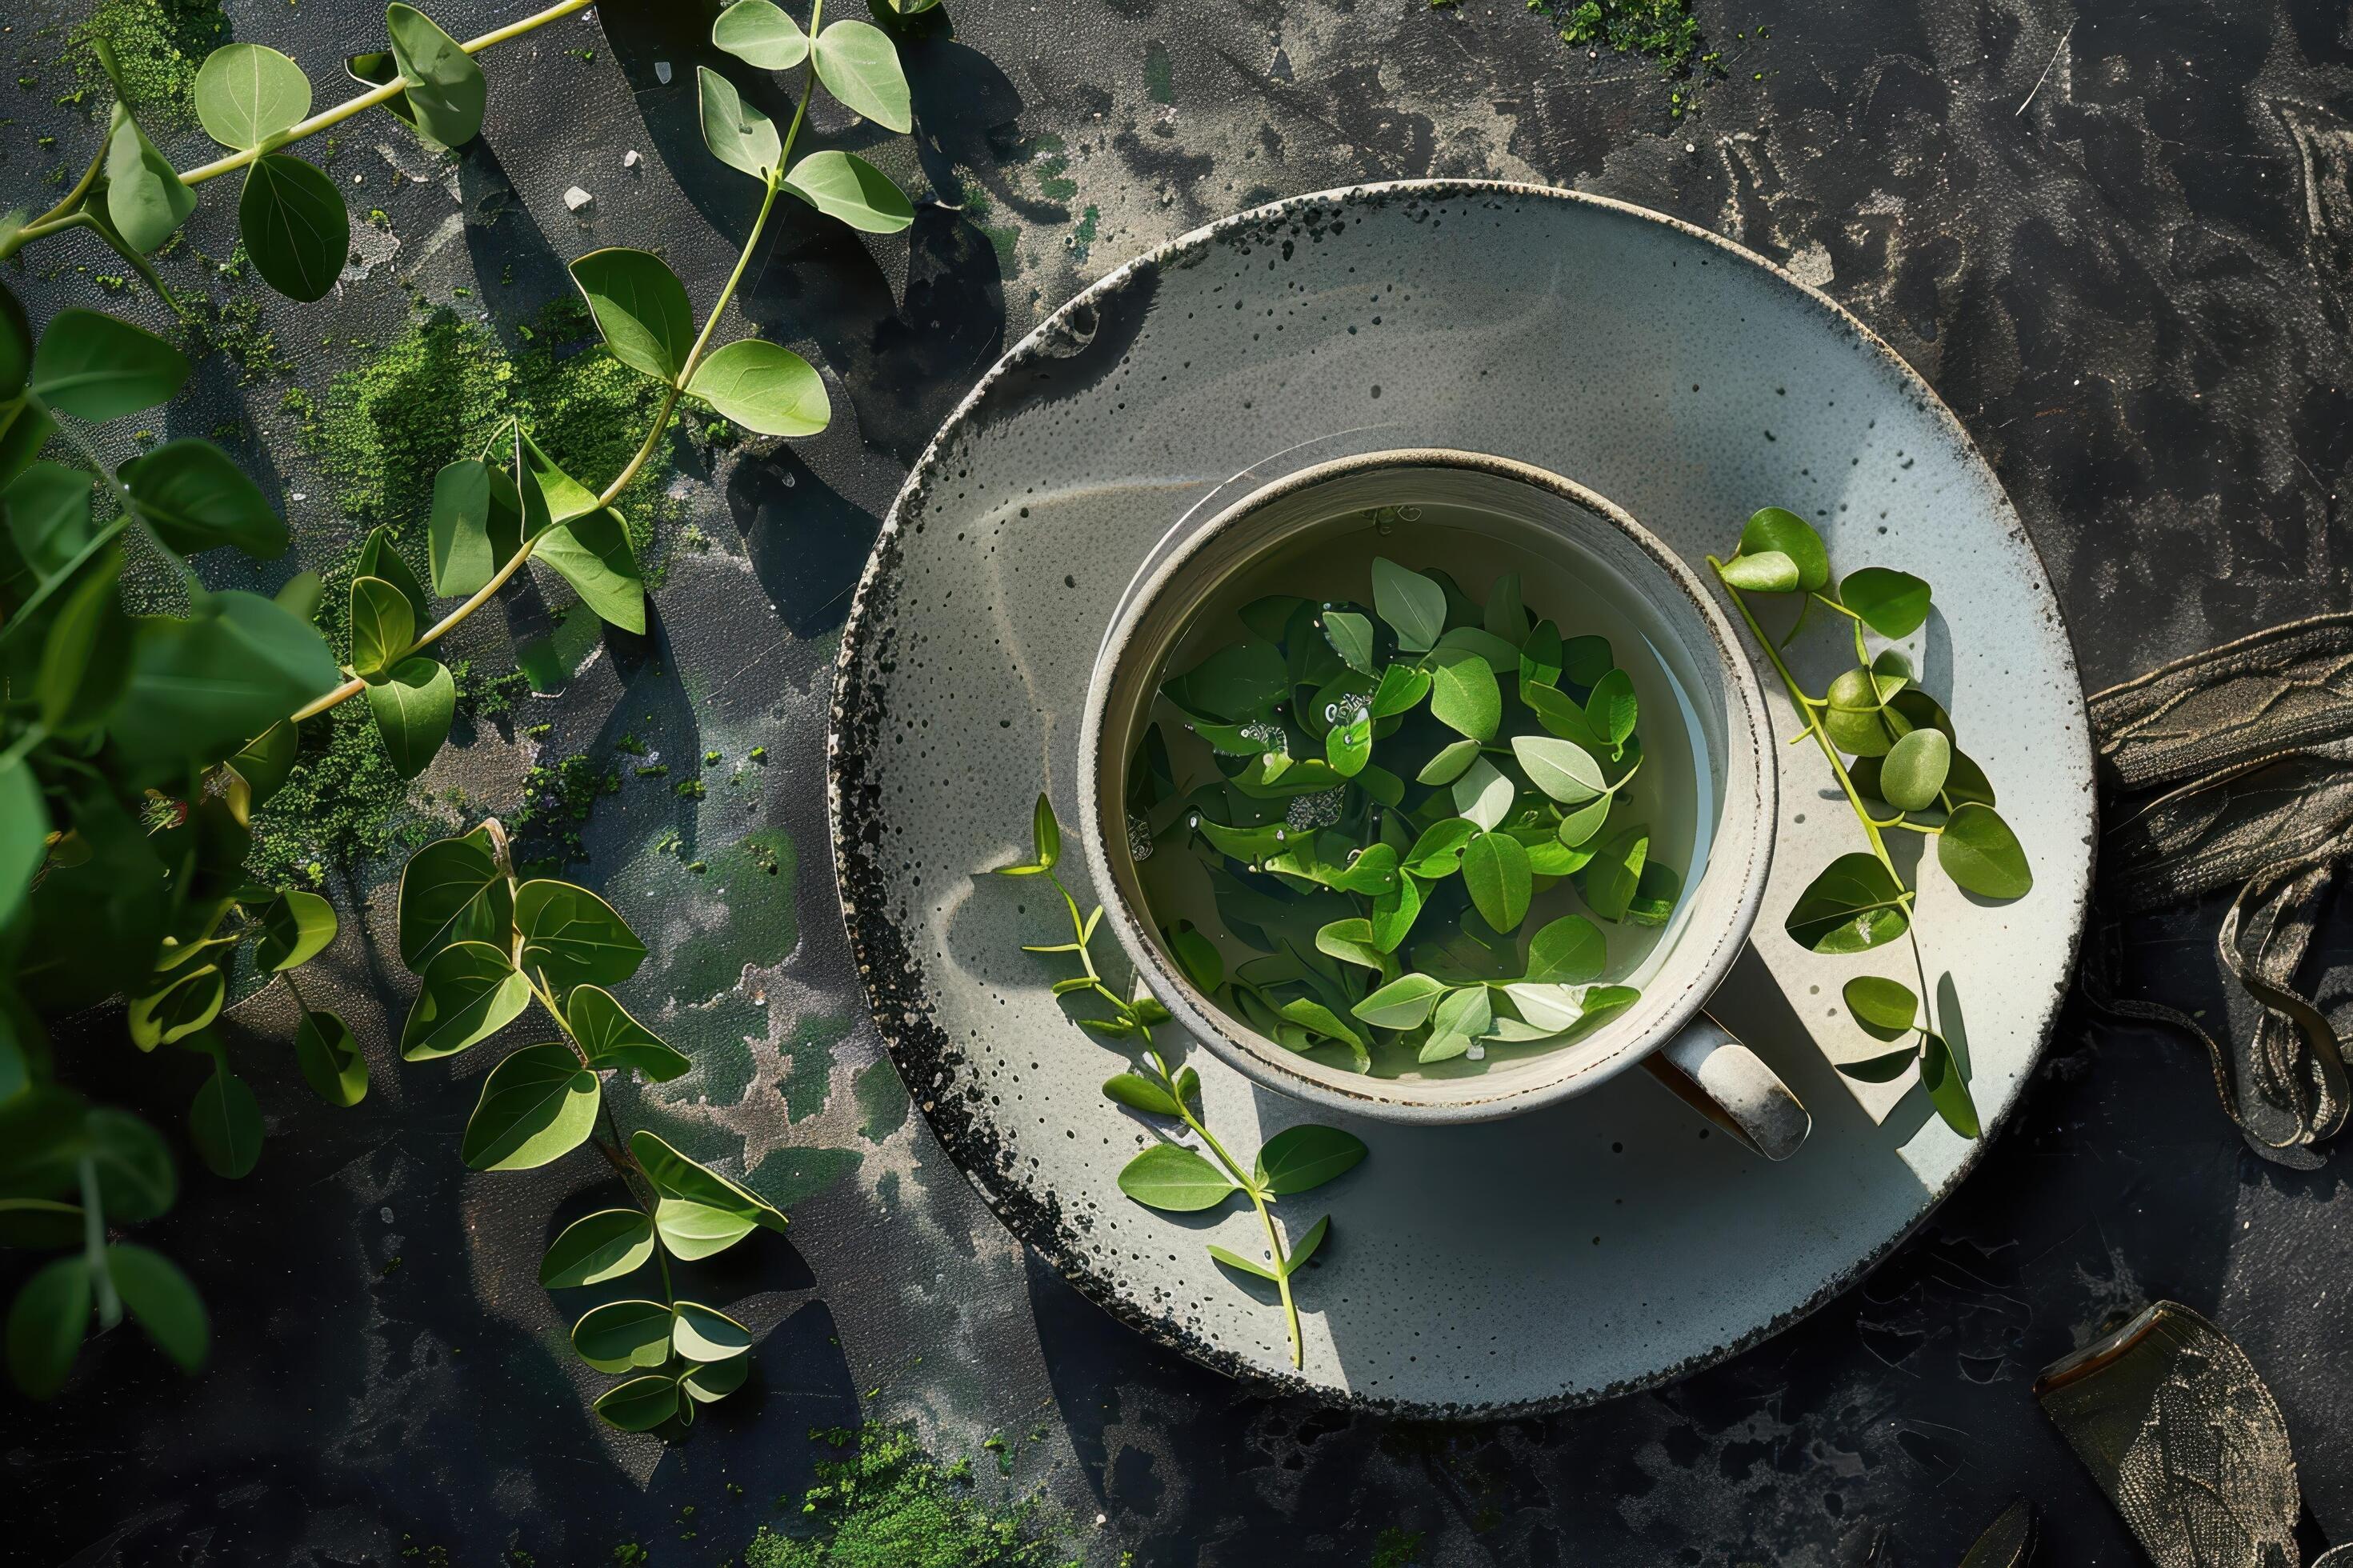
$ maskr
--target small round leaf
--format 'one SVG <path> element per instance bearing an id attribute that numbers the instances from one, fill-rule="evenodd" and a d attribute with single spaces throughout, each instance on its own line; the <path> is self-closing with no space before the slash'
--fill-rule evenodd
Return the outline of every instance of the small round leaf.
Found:
<path id="1" fill-rule="evenodd" d="M 188 379 L 190 363 L 177 348 L 143 330 L 99 312 L 75 308 L 59 311 L 42 333 L 32 363 L 28 389 L 50 408 L 92 422 L 101 422 L 152 407 L 167 400 Z"/>
<path id="2" fill-rule="evenodd" d="M 1791 563 L 1797 574 L 1793 587 L 1805 592 L 1819 592 L 1829 582 L 1830 563 L 1826 549 L 1818 532 L 1802 517 L 1783 508 L 1770 507 L 1756 511 L 1743 527 L 1739 543 L 1740 555 L 1752 557 L 1778 552 Z"/>
<path id="3" fill-rule="evenodd" d="M 1801 579 L 1799 568 L 1788 555 L 1776 550 L 1755 553 L 1743 552 L 1723 566 L 1720 573 L 1726 583 L 1742 591 L 1769 594 L 1798 592 Z"/>
<path id="4" fill-rule="evenodd" d="M 382 579 L 362 575 L 353 581 L 350 596 L 351 660 L 353 672 L 365 679 L 382 676 L 406 655 L 415 640 L 416 628 L 413 606 L 398 587 Z"/>
<path id="5" fill-rule="evenodd" d="M 669 1358 L 674 1315 L 666 1304 L 639 1299 L 607 1303 L 591 1310 L 576 1321 L 570 1334 L 575 1350 L 594 1370 L 620 1373 L 635 1367 L 659 1366 Z"/>
<path id="6" fill-rule="evenodd" d="M 1301 1124 L 1278 1132 L 1261 1147 L 1256 1163 L 1255 1176 L 1277 1195 L 1291 1195 L 1324 1184 L 1352 1169 L 1366 1156 L 1366 1147 L 1360 1139 L 1343 1130 L 1318 1124 Z"/>
<path id="7" fill-rule="evenodd" d="M 672 1334 L 673 1346 L 679 1354 L 699 1363 L 716 1363 L 744 1354 L 752 1342 L 748 1330 L 723 1312 L 691 1300 L 680 1300 L 676 1305 Z"/>
<path id="8" fill-rule="evenodd" d="M 216 142 L 237 151 L 257 148 L 297 124 L 310 113 L 313 91 L 298 63 L 278 50 L 251 43 L 230 43 L 209 53 L 196 74 L 193 90 L 198 121 Z"/>
<path id="9" fill-rule="evenodd" d="M 1965 890 L 1992 899 L 2011 900 L 2024 896 L 2033 887 L 2033 878 L 2024 850 L 2009 825 L 1991 806 L 1972 802 L 1957 806 L 1937 837 L 1938 864 Z"/>
<path id="10" fill-rule="evenodd" d="M 1883 762 L 1880 776 L 1880 795 L 1890 804 L 1904 811 L 1926 810 L 1936 803 L 1950 769 L 1953 748 L 1942 731 L 1928 729 L 1913 731 L 1897 739 Z"/>
<path id="11" fill-rule="evenodd" d="M 1892 638 L 1906 637 L 1925 622 L 1931 605 L 1931 591 L 1928 583 L 1910 574 L 1882 567 L 1864 567 L 1848 575 L 1840 584 L 1839 598 L 1878 634 Z"/>
<path id="12" fill-rule="evenodd" d="M 862 159 L 840 151 L 828 150 L 807 155 L 794 166 L 784 186 L 822 212 L 862 232 L 893 235 L 913 223 L 913 206 L 891 179 Z"/>
<path id="13" fill-rule="evenodd" d="M 1480 833 L 1465 847 L 1461 867 L 1465 888 L 1481 917 L 1497 932 L 1514 932 L 1525 917 L 1532 892 L 1532 874 L 1525 847 L 1507 835 L 1492 831 Z"/>
<path id="14" fill-rule="evenodd" d="M 784 437 L 806 437 L 826 429 L 830 416 L 829 397 L 818 373 L 796 353 L 756 338 L 728 343 L 704 359 L 695 371 L 687 390 L 709 402 L 719 413 L 759 434 Z"/>
<path id="15" fill-rule="evenodd" d="M 239 202 L 239 233 L 259 273 L 274 289 L 296 300 L 311 301 L 323 298 L 335 285 L 350 247 L 349 216 L 341 194 L 331 178 L 311 164 L 287 153 L 269 153 L 251 163 Z"/>
<path id="16" fill-rule="evenodd" d="M 890 37 L 868 23 L 844 19 L 826 26 L 811 42 L 811 54 L 818 80 L 842 105 L 892 131 L 906 134 L 913 128 L 910 92 Z"/>
<path id="17" fill-rule="evenodd" d="M 1875 976 L 1858 976 L 1846 981 L 1841 993 L 1850 1013 L 1867 1032 L 1883 1040 L 1897 1040 L 1916 1027 L 1917 996 L 1907 985 L 1894 980 Z"/>
<path id="18" fill-rule="evenodd" d="M 758 69 L 785 70 L 797 66 L 808 56 L 809 41 L 806 33 L 787 13 L 768 0 L 737 0 L 720 14 L 712 26 L 712 41 L 716 47 Z"/>
<path id="19" fill-rule="evenodd" d="M 694 314 L 683 285 L 663 259 L 641 248 L 608 247 L 586 254 L 570 264 L 570 273 L 588 304 L 609 350 L 623 363 L 664 384 L 673 382 L 682 369 L 695 337 Z M 745 5 L 765 5 L 765 0 L 739 0 L 738 10 Z"/>
<path id="20" fill-rule="evenodd" d="M 704 67 L 698 67 L 699 115 L 706 147 L 723 163 L 759 179 L 767 180 L 782 158 L 782 143 L 773 119 L 744 100 L 731 81 Z"/>
<path id="21" fill-rule="evenodd" d="M 1229 1178 L 1198 1152 L 1171 1143 L 1155 1143 L 1130 1161 L 1116 1178 L 1121 1190 L 1134 1201 L 1166 1212 L 1196 1212 L 1214 1207 L 1238 1189 Z"/>

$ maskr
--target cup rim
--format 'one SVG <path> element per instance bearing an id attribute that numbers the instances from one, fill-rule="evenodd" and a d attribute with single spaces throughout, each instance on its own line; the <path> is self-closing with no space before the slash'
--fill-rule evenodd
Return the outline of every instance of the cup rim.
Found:
<path id="1" fill-rule="evenodd" d="M 1744 950 L 1764 900 L 1778 816 L 1778 770 L 1761 683 L 1722 608 L 1690 566 L 1621 507 L 1587 486 L 1542 468 L 1501 456 L 1445 447 L 1406 447 L 1356 454 L 1309 465 L 1239 497 L 1145 569 L 1130 585 L 1104 638 L 1089 681 L 1080 736 L 1078 792 L 1082 847 L 1108 923 L 1121 946 L 1179 1026 L 1219 1058 L 1262 1088 L 1326 1110 L 1397 1122 L 1433 1125 L 1477 1122 L 1517 1115 L 1585 1093 L 1666 1045 L 1699 1013 Z M 1581 507 L 1619 530 L 1688 602 L 1715 647 L 1725 678 L 1728 755 L 1748 759 L 1751 809 L 1745 837 L 1717 832 L 1706 876 L 1719 874 L 1715 856 L 1728 851 L 1745 856 L 1746 864 L 1721 868 L 1739 883 L 1731 917 L 1711 932 L 1686 930 L 1677 945 L 1702 942 L 1705 955 L 1686 972 L 1680 994 L 1607 1052 L 1576 1060 L 1573 1047 L 1553 1072 L 1502 1075 L 1495 1092 L 1434 1101 L 1412 1094 L 1418 1080 L 1353 1079 L 1344 1088 L 1300 1071 L 1297 1055 L 1222 1013 L 1166 960 L 1129 903 L 1111 866 L 1102 793 L 1103 731 L 1113 678 L 1147 610 L 1202 550 L 1249 517 L 1294 494 L 1358 472 L 1406 468 L 1458 468 L 1524 483 Z"/>

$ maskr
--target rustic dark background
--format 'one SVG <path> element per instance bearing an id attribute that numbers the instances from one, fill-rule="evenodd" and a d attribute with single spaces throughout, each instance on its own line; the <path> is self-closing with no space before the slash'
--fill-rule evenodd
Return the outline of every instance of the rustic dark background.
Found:
<path id="1" fill-rule="evenodd" d="M 907 42 L 921 148 L 892 167 L 932 200 L 907 237 L 873 242 L 788 222 L 754 272 L 747 313 L 826 365 L 845 416 L 823 439 L 687 470 L 679 490 L 710 549 L 672 571 L 653 628 L 547 700 L 558 740 L 581 749 L 651 718 L 673 747 L 767 745 L 776 760 L 749 820 L 799 849 L 788 900 L 734 910 L 757 940 L 726 951 L 744 1081 L 647 1112 L 726 1129 L 760 1185 L 792 1200 L 793 1238 L 746 1248 L 720 1279 L 766 1337 L 754 1385 L 674 1449 L 601 1432 L 531 1271 L 553 1215 L 598 1178 L 566 1165 L 539 1180 L 468 1176 L 454 1150 L 475 1086 L 375 1057 L 377 1091 L 349 1114 L 308 1100 L 266 1003 L 240 1021 L 240 1063 L 260 1086 L 274 1140 L 244 1184 L 193 1173 L 158 1242 L 184 1259 L 216 1309 L 216 1366 L 190 1384 L 126 1334 L 96 1347 L 54 1407 L 6 1403 L 0 1559 L 99 1564 L 497 1563 L 600 1563 L 634 1541 L 659 1564 L 723 1562 L 810 1477 L 809 1426 L 908 1420 L 949 1453 L 1004 1435 L 1010 1477 L 980 1468 L 992 1494 L 1042 1489 L 1092 1561 L 1162 1564 L 1358 1563 L 1417 1534 L 1424 1564 L 1857 1564 L 1949 1565 L 2012 1496 L 2042 1508 L 2048 1563 L 2128 1564 L 2137 1552 L 2028 1394 L 2033 1372 L 2147 1298 L 2184 1300 L 2240 1339 L 2286 1410 L 2315 1542 L 2353 1540 L 2353 1354 L 2343 1329 L 2353 1225 L 2337 1167 L 2292 1174 L 2247 1154 L 2179 1044 L 2073 1014 L 1983 1168 L 1889 1264 L 1803 1324 L 1734 1362 L 1665 1389 L 1562 1417 L 1468 1429 L 1400 1426 L 1265 1401 L 1124 1333 L 1010 1244 L 876 1069 L 830 892 L 820 805 L 824 682 L 850 584 L 902 471 L 963 389 L 1057 302 L 1135 250 L 1249 204 L 1357 181 L 1448 174 L 1554 182 L 1667 210 L 1774 258 L 1852 308 L 1933 383 L 1992 460 L 2050 566 L 2090 687 L 2274 622 L 2345 605 L 2344 494 L 2353 482 L 2353 10 L 2341 0 L 1701 0 L 1697 12 L 1727 71 L 1679 122 L 1646 63 L 1571 47 L 1515 0 L 955 0 Z M 399 275 L 435 290 L 512 266 L 514 284 L 474 301 L 500 333 L 564 290 L 562 258 L 654 233 L 702 299 L 747 220 L 743 185 L 701 153 L 690 95 L 710 0 L 617 0 L 490 57 L 491 121 L 458 167 L 464 245 L 427 248 L 435 186 L 407 186 L 391 216 L 406 246 L 322 307 L 272 307 L 290 340 L 400 321 Z M 708 899 L 712 888 L 648 882 L 646 842 L 681 821 L 721 851 L 746 827 L 675 800 L 598 808 L 583 879 Z M 293 51 L 322 84 L 377 25 L 358 0 L 233 0 L 233 33 Z M 0 132 L 6 200 L 39 202 L 41 173 L 96 132 L 47 89 L 20 91 Z M 188 1086 L 97 1027 L 76 1070 L 176 1127 Z M 322 492 L 268 386 L 210 391 L 250 421 L 283 491 Z M 59 252 L 10 280 L 40 316 L 85 297 L 103 256 Z M 6 18 L 13 66 L 41 78 L 79 10 L 40 0 Z M 354 944 L 341 984 L 378 1039 L 405 1005 L 404 979 Z M 2195 1004 L 2211 964 L 2188 921 L 2143 954 Z M 485 733 L 474 795 L 497 809 L 527 743 Z M 382 918 L 384 868 L 336 871 L 346 910 Z M 470 0 L 438 13 L 461 37 L 523 12 L 514 0 Z M 353 351 L 305 352 L 290 384 L 324 396 Z M 379 119 L 349 135 L 350 164 L 400 133 Z M 560 199 L 575 180 L 598 198 L 577 220 Z"/>

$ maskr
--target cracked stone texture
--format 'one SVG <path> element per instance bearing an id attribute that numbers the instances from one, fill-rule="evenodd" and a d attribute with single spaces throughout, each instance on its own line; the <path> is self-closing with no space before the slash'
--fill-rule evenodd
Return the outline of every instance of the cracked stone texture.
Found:
<path id="1" fill-rule="evenodd" d="M 1932 382 L 1989 454 L 2052 569 L 2091 685 L 2346 597 L 2339 516 L 2353 459 L 2353 16 L 2339 0 L 2069 5 L 2063 0 L 1703 0 L 1697 10 L 1731 73 L 1679 124 L 1646 66 L 1567 48 L 1515 2 L 1043 0 L 955 5 L 908 45 L 920 137 L 885 141 L 820 107 L 818 144 L 865 148 L 926 202 L 908 237 L 872 242 L 793 212 L 751 270 L 745 315 L 825 368 L 837 424 L 794 448 L 681 454 L 651 636 L 565 643 L 571 678 L 505 731 L 486 725 L 420 781 L 427 816 L 512 808 L 525 766 L 635 737 L 680 765 L 720 751 L 702 801 L 636 779 L 596 809 L 582 878 L 615 898 L 655 949 L 626 996 L 699 1062 L 625 1110 L 790 1205 L 794 1227 L 699 1268 L 697 1289 L 764 1331 L 755 1380 L 676 1447 L 602 1430 L 533 1265 L 551 1227 L 596 1202 L 601 1173 L 586 1154 L 526 1177 L 467 1174 L 455 1144 L 491 1053 L 405 1068 L 386 1050 L 410 984 L 387 957 L 388 868 L 332 872 L 347 932 L 316 972 L 369 1045 L 375 1089 L 349 1113 L 318 1106 L 293 1070 L 282 996 L 248 1001 L 231 1037 L 272 1129 L 260 1170 L 240 1185 L 191 1172 L 178 1212 L 145 1236 L 184 1260 L 216 1311 L 216 1369 L 185 1383 L 127 1334 L 95 1345 L 54 1407 L 12 1406 L 5 1559 L 91 1564 L 454 1562 L 598 1563 L 637 1540 L 661 1563 L 722 1562 L 809 1478 L 809 1426 L 906 1419 L 951 1452 L 1010 1440 L 993 1493 L 1042 1487 L 1092 1561 L 1198 1565 L 1369 1562 L 1385 1530 L 1419 1534 L 1427 1564 L 1948 1564 L 2015 1494 L 2045 1510 L 2046 1562 L 2127 1564 L 2137 1552 L 2027 1394 L 2034 1370 L 2153 1294 L 2181 1299 L 2236 1334 L 2281 1400 L 2299 1454 L 2310 1542 L 2353 1538 L 2352 1361 L 2337 1321 L 2353 1235 L 2334 1168 L 2306 1176 L 2254 1161 L 2216 1110 L 2201 1064 L 2170 1040 L 2073 1014 L 1987 1164 L 1896 1258 L 1810 1320 L 1730 1364 L 1575 1416 L 1464 1429 L 1394 1425 L 1263 1401 L 1124 1333 L 1020 1251 L 947 1164 L 877 1050 L 834 909 L 820 803 L 826 686 L 850 584 L 904 468 L 966 385 L 1055 304 L 1134 251 L 1248 204 L 1366 179 L 1456 174 L 1566 184 L 1673 212 L 1777 258 L 1858 312 Z M 359 212 L 383 205 L 336 299 L 268 309 L 312 396 L 364 351 L 314 344 L 397 331 L 406 278 L 502 334 L 566 291 L 562 260 L 603 243 L 656 244 L 706 300 L 750 219 L 749 186 L 702 153 L 691 97 L 707 9 L 630 0 L 495 51 L 486 137 L 441 168 L 382 116 L 343 127 L 333 164 Z M 244 455 L 292 515 L 305 562 L 332 562 L 353 535 L 280 403 L 288 384 L 213 360 L 163 433 L 243 426 Z M 51 103 L 64 6 L 34 0 L 0 37 L 21 89 L 0 128 L 0 179 L 23 202 L 96 133 L 85 110 Z M 294 52 L 327 96 L 378 22 L 359 0 L 236 1 L 234 33 Z M 102 1019 L 72 1051 L 77 1079 L 178 1127 L 195 1067 L 132 1056 Z M 69 237 L 11 279 L 38 318 L 89 299 L 111 258 Z M 468 628 L 459 650 L 493 662 L 556 623 L 553 579 Z M 2223 1007 L 2189 922 L 2136 933 L 2189 1005 Z M 437 7 L 461 37 L 522 14 L 512 0 Z M 230 193 L 212 187 L 190 236 L 226 255 Z M 184 166 L 206 154 L 187 133 L 158 137 Z"/>

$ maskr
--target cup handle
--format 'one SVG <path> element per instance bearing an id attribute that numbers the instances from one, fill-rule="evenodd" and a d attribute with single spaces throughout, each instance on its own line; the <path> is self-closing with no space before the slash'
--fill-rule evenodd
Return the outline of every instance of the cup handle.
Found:
<path id="1" fill-rule="evenodd" d="M 1794 1154 L 1810 1131 L 1810 1114 L 1778 1075 L 1741 1041 L 1704 1009 L 1674 1038 L 1644 1059 L 1643 1066 L 1658 1081 L 1752 1152 L 1777 1163 Z"/>

